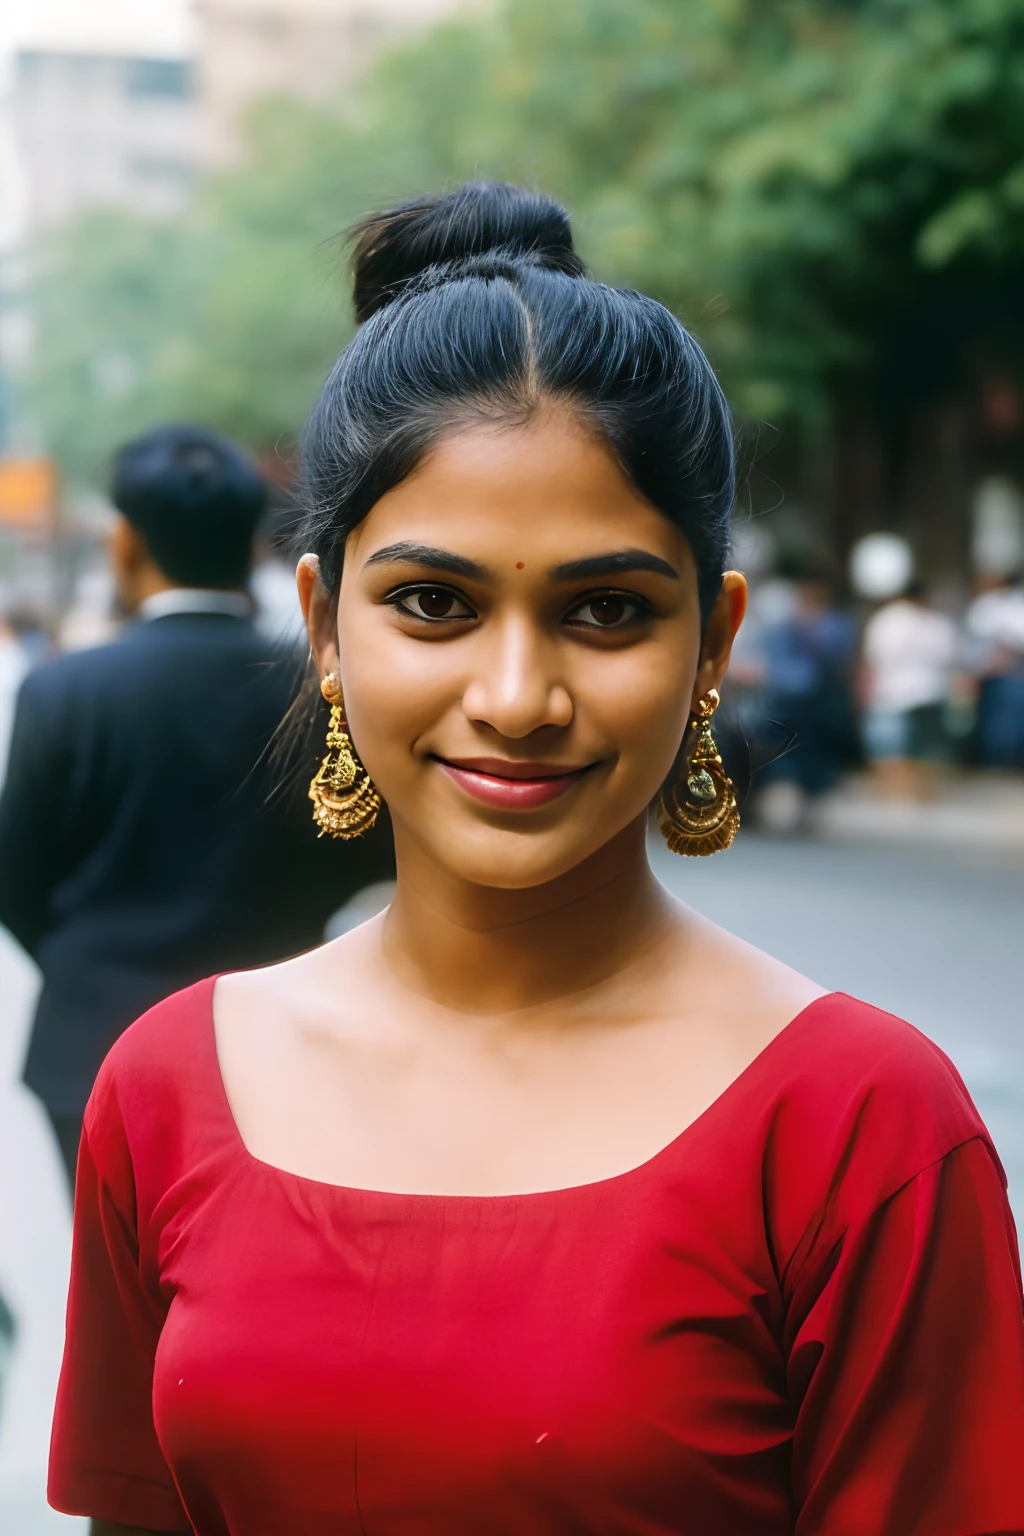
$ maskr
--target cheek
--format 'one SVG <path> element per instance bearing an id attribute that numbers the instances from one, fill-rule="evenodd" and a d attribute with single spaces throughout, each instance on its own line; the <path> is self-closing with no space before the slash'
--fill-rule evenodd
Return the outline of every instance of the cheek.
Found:
<path id="1" fill-rule="evenodd" d="M 359 614 L 339 617 L 339 641 L 347 716 L 359 752 L 372 777 L 391 778 L 402 761 L 411 766 L 410 748 L 452 703 L 455 695 L 450 679 L 451 669 L 445 662 L 444 646 L 410 643 L 407 637 L 395 632 L 389 611 L 371 607 Z"/>
<path id="2" fill-rule="evenodd" d="M 620 772 L 636 780 L 660 785 L 675 760 L 687 724 L 699 645 L 680 633 L 668 644 L 651 645 L 599 659 L 605 663 L 589 683 L 585 695 L 581 687 L 580 708 L 590 711 L 615 746 Z"/>

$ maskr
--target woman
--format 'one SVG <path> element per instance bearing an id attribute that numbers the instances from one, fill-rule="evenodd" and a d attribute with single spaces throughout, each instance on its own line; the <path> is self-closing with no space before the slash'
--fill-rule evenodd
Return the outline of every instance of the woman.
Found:
<path id="1" fill-rule="evenodd" d="M 333 709 L 329 751 L 310 791 L 321 830 L 352 836 L 373 820 L 380 792 L 393 815 L 400 883 L 389 911 L 343 938 L 284 964 L 197 985 L 145 1015 L 111 1052 L 91 1102 L 81 1151 L 68 1342 L 55 1423 L 50 1496 L 59 1508 L 93 1515 L 95 1532 L 302 1533 L 635 1533 L 953 1535 L 1023 1531 L 1024 1329 L 1015 1239 L 999 1163 L 962 1083 L 941 1053 L 907 1024 L 822 988 L 681 907 L 652 877 L 644 849 L 651 803 L 678 852 L 723 849 L 735 829 L 735 806 L 708 727 L 745 600 L 743 577 L 723 570 L 734 473 L 728 411 L 706 360 L 673 316 L 651 300 L 588 280 L 559 206 L 508 186 L 474 185 L 367 221 L 354 260 L 358 333 L 326 385 L 304 443 L 312 515 L 299 581 L 317 672 Z"/>

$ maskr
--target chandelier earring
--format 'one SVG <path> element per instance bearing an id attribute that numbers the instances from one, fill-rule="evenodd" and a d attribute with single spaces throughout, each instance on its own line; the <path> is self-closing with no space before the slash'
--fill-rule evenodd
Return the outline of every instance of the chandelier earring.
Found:
<path id="1" fill-rule="evenodd" d="M 682 773 L 662 791 L 661 806 L 664 817 L 661 829 L 670 851 L 683 856 L 704 856 L 728 849 L 739 829 L 740 819 L 731 779 L 726 774 L 709 723 L 720 701 L 717 690 L 711 689 L 699 702 L 689 724 L 689 734 L 696 734 L 696 744 L 685 760 Z"/>
<path id="2" fill-rule="evenodd" d="M 321 680 L 321 694 L 331 707 L 326 743 L 327 750 L 310 785 L 308 796 L 313 803 L 313 818 L 320 830 L 319 836 L 327 835 L 348 840 L 361 836 L 375 824 L 381 805 L 380 795 L 356 755 L 346 728 L 342 690 L 338 672 L 331 672 Z"/>

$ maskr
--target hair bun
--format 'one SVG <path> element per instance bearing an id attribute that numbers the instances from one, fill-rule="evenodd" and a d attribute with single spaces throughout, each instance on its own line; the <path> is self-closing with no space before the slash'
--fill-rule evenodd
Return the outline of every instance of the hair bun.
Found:
<path id="1" fill-rule="evenodd" d="M 477 181 L 442 195 L 418 197 L 366 218 L 353 229 L 353 294 L 356 319 L 361 323 L 394 299 L 405 286 L 430 268 L 455 261 L 499 252 L 507 260 L 526 256 L 546 268 L 577 276 L 584 274 L 584 265 L 574 251 L 569 217 L 564 208 L 550 196 L 506 183 Z"/>

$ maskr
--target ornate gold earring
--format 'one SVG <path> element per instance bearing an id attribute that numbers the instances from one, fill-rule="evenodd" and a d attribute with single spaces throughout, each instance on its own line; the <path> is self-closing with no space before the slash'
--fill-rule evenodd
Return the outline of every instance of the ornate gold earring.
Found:
<path id="1" fill-rule="evenodd" d="M 662 794 L 662 808 L 665 817 L 661 829 L 670 850 L 683 856 L 705 856 L 729 848 L 739 828 L 740 819 L 731 779 L 726 775 L 709 723 L 720 702 L 718 691 L 713 689 L 700 701 L 688 728 L 698 733 L 696 745 L 686 761 L 684 772 Z"/>
<path id="2" fill-rule="evenodd" d="M 313 817 L 320 830 L 319 836 L 326 834 L 347 840 L 361 836 L 374 825 L 381 805 L 379 793 L 355 754 L 346 727 L 340 677 L 332 671 L 321 682 L 321 693 L 331 707 L 327 739 L 327 751 L 310 785 L 308 795 L 314 806 Z"/>

